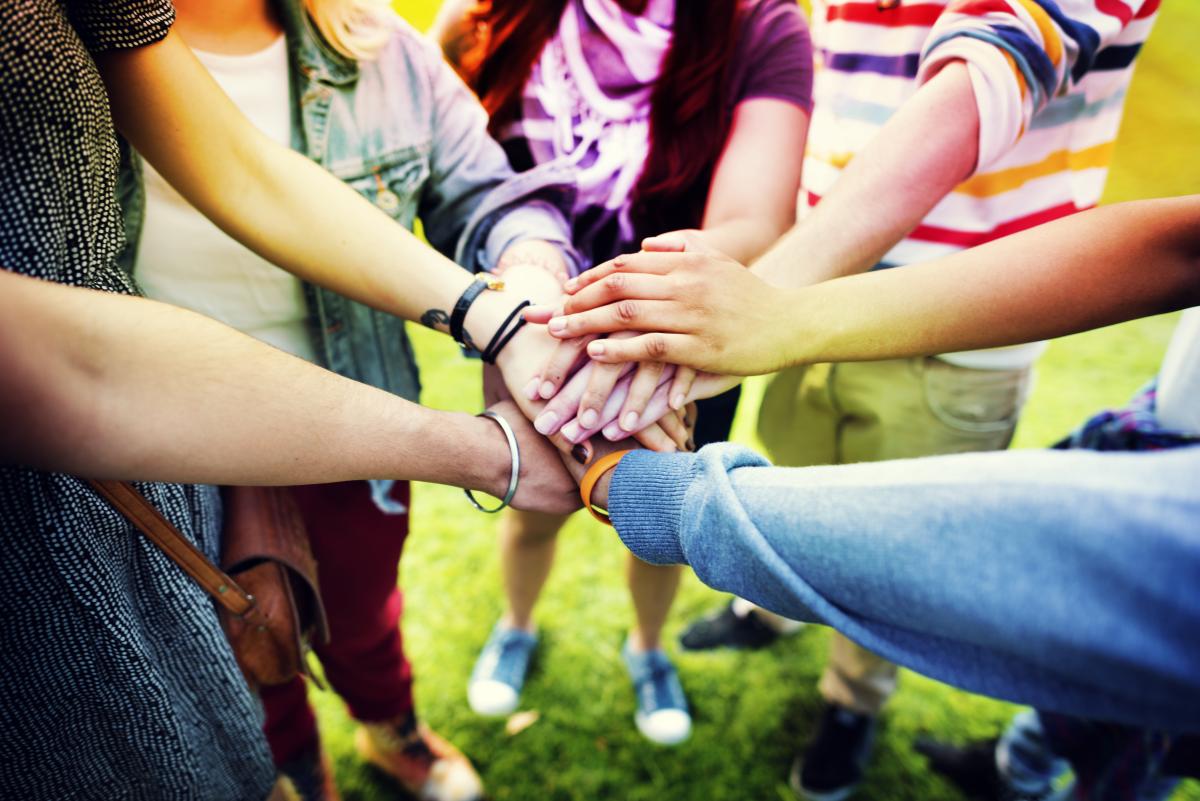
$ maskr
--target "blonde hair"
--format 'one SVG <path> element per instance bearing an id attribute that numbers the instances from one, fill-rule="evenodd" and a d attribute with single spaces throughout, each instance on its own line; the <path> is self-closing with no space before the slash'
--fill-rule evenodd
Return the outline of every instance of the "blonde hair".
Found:
<path id="1" fill-rule="evenodd" d="M 358 61 L 372 60 L 386 43 L 394 27 L 388 0 L 304 0 L 306 11 L 325 41 L 342 56 Z"/>

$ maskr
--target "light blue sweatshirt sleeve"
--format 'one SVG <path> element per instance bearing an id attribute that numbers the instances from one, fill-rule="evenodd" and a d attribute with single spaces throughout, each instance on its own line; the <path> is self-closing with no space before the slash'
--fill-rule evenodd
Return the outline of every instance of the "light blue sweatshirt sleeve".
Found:
<path id="1" fill-rule="evenodd" d="M 965 689 L 1065 713 L 1168 729 L 1200 730 L 1200 446 L 1147 453 L 1099 453 L 1087 451 L 1021 451 L 969 454 L 833 467 L 777 468 L 745 448 L 721 443 L 692 454 L 630 453 L 614 471 L 608 506 L 622 541 L 646 562 L 690 564 L 705 584 L 729 591 L 790 617 L 828 623 L 880 656 Z"/>

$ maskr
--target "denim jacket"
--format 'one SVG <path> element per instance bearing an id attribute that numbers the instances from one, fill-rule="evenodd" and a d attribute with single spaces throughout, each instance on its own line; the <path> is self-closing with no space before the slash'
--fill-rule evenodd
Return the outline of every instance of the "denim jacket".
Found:
<path id="1" fill-rule="evenodd" d="M 570 244 L 570 228 L 560 208 L 570 208 L 571 174 L 559 169 L 514 174 L 501 147 L 487 134 L 487 113 L 444 60 L 436 46 L 397 18 L 393 35 L 373 61 L 358 63 L 338 55 L 320 38 L 298 0 L 276 0 L 288 43 L 293 148 L 317 162 L 410 230 L 419 216 L 427 239 L 438 250 L 471 271 L 490 270 L 507 247 L 521 240 L 540 239 L 559 245 L 569 260 L 578 260 Z M 401 320 L 314 285 L 305 285 L 315 352 L 325 368 L 417 402 L 420 388 L 416 363 Z M 125 147 L 118 190 L 128 242 L 120 263 L 130 273 L 134 269 L 145 204 L 140 158 Z"/>

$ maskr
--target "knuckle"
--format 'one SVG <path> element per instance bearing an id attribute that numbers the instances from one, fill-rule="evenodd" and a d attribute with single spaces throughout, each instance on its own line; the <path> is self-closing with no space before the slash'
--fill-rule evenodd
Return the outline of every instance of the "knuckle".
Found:
<path id="1" fill-rule="evenodd" d="M 638 307 L 637 303 L 628 300 L 624 300 L 615 305 L 615 312 L 619 320 L 626 323 L 632 323 L 638 319 Z"/>
<path id="2" fill-rule="evenodd" d="M 660 334 L 648 335 L 645 345 L 647 355 L 652 358 L 658 360 L 665 358 L 668 352 L 668 346 L 664 337 Z"/>
<path id="3" fill-rule="evenodd" d="M 628 280 L 628 275 L 624 273 L 614 272 L 605 279 L 608 290 L 614 293 L 618 293 L 622 291 L 626 288 Z"/>

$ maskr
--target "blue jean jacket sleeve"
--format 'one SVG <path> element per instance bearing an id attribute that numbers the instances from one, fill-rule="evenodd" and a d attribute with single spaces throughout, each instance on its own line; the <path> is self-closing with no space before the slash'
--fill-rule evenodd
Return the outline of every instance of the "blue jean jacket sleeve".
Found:
<path id="1" fill-rule="evenodd" d="M 1137 454 L 1045 451 L 970 454 L 834 467 L 774 468 L 749 450 L 718 444 L 693 455 L 631 453 L 615 471 L 608 501 L 618 533 L 636 555 L 653 563 L 689 563 L 704 582 L 791 617 L 828 623 L 887 659 L 966 689 L 1065 713 L 1170 729 L 1200 730 L 1200 446 Z"/>
<path id="2" fill-rule="evenodd" d="M 431 177 L 422 196 L 419 211 L 428 240 L 439 250 L 473 271 L 491 269 L 509 245 L 528 239 L 546 240 L 559 246 L 570 264 L 576 261 L 565 216 L 556 202 L 550 202 L 566 193 L 566 180 L 547 175 L 524 177 L 515 175 L 501 146 L 489 135 L 487 113 L 446 62 L 433 43 L 422 40 L 419 45 L 423 48 L 431 84 L 433 147 L 430 157 Z"/>

